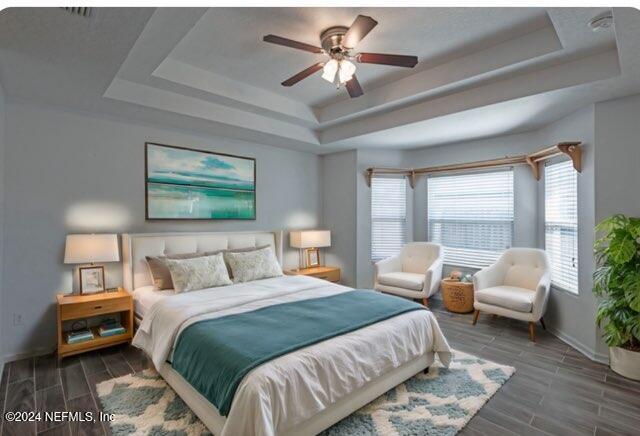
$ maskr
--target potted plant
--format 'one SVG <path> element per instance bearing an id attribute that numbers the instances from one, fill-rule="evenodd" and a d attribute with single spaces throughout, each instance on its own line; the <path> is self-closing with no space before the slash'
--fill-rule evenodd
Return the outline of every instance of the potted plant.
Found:
<path id="1" fill-rule="evenodd" d="M 633 218 L 618 214 L 606 219 L 596 226 L 596 231 L 603 236 L 595 242 L 595 251 L 597 267 L 594 276 L 594 293 L 602 298 L 596 314 L 596 322 L 603 331 L 603 338 L 610 348 L 610 367 L 615 372 L 629 378 L 640 380 L 640 218 Z"/>

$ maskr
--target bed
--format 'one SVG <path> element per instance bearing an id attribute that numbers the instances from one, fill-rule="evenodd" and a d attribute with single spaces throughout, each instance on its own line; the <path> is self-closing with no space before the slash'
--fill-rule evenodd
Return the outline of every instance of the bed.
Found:
<path id="1" fill-rule="evenodd" d="M 414 310 L 296 350 L 259 365 L 245 375 L 235 392 L 230 409 L 224 415 L 206 398 L 172 367 L 176 341 L 186 329 L 204 320 L 211 321 L 233 315 L 247 314 L 293 302 L 310 302 L 353 294 L 351 288 L 305 276 L 283 276 L 180 294 L 154 290 L 144 256 L 199 252 L 270 245 L 282 265 L 282 232 L 234 232 L 226 233 L 131 234 L 123 236 L 124 283 L 133 292 L 139 328 L 133 343 L 149 354 L 158 372 L 215 435 L 284 435 L 317 434 L 402 382 L 430 366 L 437 356 L 446 365 L 451 357 L 451 351 L 432 313 L 426 310 Z"/>

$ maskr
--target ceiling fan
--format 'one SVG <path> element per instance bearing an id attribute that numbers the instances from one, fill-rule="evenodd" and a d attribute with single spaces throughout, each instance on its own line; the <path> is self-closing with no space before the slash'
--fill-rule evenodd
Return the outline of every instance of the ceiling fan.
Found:
<path id="1" fill-rule="evenodd" d="M 330 59 L 325 62 L 319 62 L 311 66 L 282 82 L 282 86 L 290 87 L 322 69 L 323 71 L 322 78 L 339 86 L 344 83 L 351 98 L 355 98 L 363 95 L 363 91 L 355 75 L 356 66 L 352 61 L 359 63 L 377 64 L 412 68 L 417 64 L 418 60 L 416 56 L 399 55 L 395 54 L 365 53 L 357 53 L 353 51 L 356 45 L 379 23 L 368 16 L 358 15 L 350 27 L 336 26 L 327 29 L 320 34 L 321 47 L 316 46 L 270 34 L 263 37 L 263 41 L 270 43 L 319 54 L 326 54 Z"/>

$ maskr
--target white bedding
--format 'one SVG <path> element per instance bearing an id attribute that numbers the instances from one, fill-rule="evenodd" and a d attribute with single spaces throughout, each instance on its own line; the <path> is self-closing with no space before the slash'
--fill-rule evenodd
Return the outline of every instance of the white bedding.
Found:
<path id="1" fill-rule="evenodd" d="M 139 319 L 143 319 L 155 303 L 167 297 L 175 294 L 175 290 L 157 290 L 155 286 L 145 286 L 140 288 L 139 288 L 132 292 L 134 303 L 134 313 Z"/>
<path id="2" fill-rule="evenodd" d="M 238 387 L 221 436 L 245 434 L 266 435 L 280 434 L 311 417 L 351 392 L 407 362 L 427 353 L 437 353 L 443 363 L 448 364 L 451 357 L 451 351 L 432 313 L 426 310 L 410 312 L 296 351 L 277 358 L 256 368 L 247 375 Z M 291 301 L 321 297 L 348 291 L 352 289 L 306 276 L 286 276 L 175 295 L 159 299 L 146 314 L 132 342 L 147 352 L 158 370 L 166 360 L 170 360 L 175 341 L 183 329 L 195 322 Z"/>

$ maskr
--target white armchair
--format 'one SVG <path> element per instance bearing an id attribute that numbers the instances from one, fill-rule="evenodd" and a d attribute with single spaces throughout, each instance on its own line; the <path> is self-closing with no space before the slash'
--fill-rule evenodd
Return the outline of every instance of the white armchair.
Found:
<path id="1" fill-rule="evenodd" d="M 535 324 L 538 320 L 545 327 L 543 317 L 546 310 L 550 289 L 550 265 L 545 251 L 531 248 L 512 248 L 505 251 L 495 264 L 479 271 L 473 276 L 474 288 L 474 313 L 473 322 L 475 326 L 480 312 L 503 316 L 529 322 L 529 333 L 531 341 L 535 341 Z"/>
<path id="2" fill-rule="evenodd" d="M 427 306 L 429 297 L 438 291 L 442 277 L 443 255 L 442 247 L 438 244 L 425 242 L 414 242 L 405 245 L 398 255 L 376 262 L 374 269 L 374 288 L 383 292 L 415 299 L 422 299 L 422 303 Z"/>

